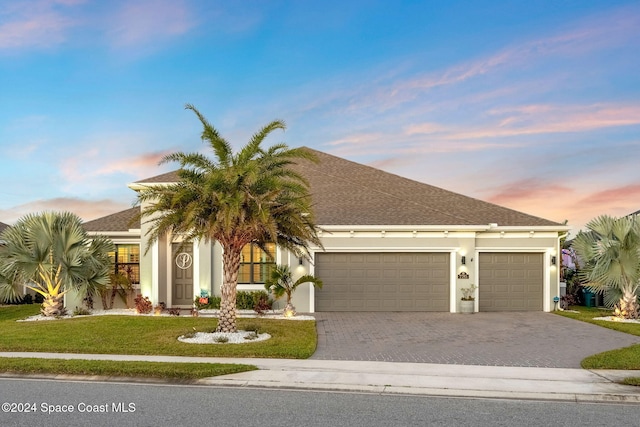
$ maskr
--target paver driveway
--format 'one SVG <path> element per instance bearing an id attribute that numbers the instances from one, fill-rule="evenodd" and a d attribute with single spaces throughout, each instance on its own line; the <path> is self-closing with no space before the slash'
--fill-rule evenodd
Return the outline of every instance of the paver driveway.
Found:
<path id="1" fill-rule="evenodd" d="M 318 333 L 318 347 L 311 359 L 385 361 L 504 366 L 578 368 L 582 359 L 596 353 L 640 343 L 640 337 L 634 336 L 566 318 L 551 313 L 535 312 L 477 313 L 470 315 L 443 313 L 315 313 Z"/>

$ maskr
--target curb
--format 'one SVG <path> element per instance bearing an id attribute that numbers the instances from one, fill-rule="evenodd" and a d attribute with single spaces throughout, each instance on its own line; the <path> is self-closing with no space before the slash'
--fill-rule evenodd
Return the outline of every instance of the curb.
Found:
<path id="1" fill-rule="evenodd" d="M 0 373 L 0 378 L 11 379 L 24 379 L 81 382 L 95 382 L 141 384 L 158 385 L 174 385 L 260 389 L 299 390 L 322 392 L 360 393 L 393 396 L 421 396 L 428 397 L 514 400 L 547 401 L 586 403 L 633 404 L 640 404 L 640 394 L 594 394 L 515 392 L 459 389 L 391 386 L 385 385 L 360 385 L 333 383 L 306 383 L 256 380 L 224 379 L 213 377 L 198 379 L 176 379 L 133 377 L 71 375 L 53 374 L 34 374 Z"/>
<path id="2" fill-rule="evenodd" d="M 199 385 L 200 379 L 180 379 L 144 377 L 111 376 L 89 375 L 54 374 L 38 373 L 31 374 L 21 373 L 5 373 L 0 372 L 0 378 L 7 379 L 28 379 L 39 380 L 89 382 L 105 382 L 143 384 L 174 385 Z"/>
<path id="3" fill-rule="evenodd" d="M 220 379 L 214 377 L 198 380 L 198 384 L 210 386 L 246 388 L 317 391 L 321 392 L 366 393 L 382 395 L 427 396 L 451 398 L 467 398 L 513 400 L 550 401 L 585 403 L 603 403 L 640 404 L 640 395 L 630 394 L 593 394 L 520 392 L 433 388 L 371 385 L 363 385 L 324 383 L 315 383 L 311 384 L 294 382 L 262 381 L 234 379 Z"/>

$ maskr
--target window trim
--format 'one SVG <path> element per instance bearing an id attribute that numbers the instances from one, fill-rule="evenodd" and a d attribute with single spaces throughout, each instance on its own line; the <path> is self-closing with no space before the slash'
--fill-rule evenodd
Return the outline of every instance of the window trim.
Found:
<path id="1" fill-rule="evenodd" d="M 132 285 L 137 289 L 140 285 L 140 280 L 141 272 L 140 263 L 141 259 L 140 244 L 132 243 L 115 243 L 114 246 L 113 257 L 113 261 L 111 265 L 112 269 L 112 273 L 116 274 L 120 272 L 119 266 L 137 266 L 137 281 L 132 281 Z M 119 262 L 118 260 L 119 250 L 118 252 L 119 247 L 137 247 L 138 251 L 137 255 L 139 260 L 136 262 Z"/>
<path id="2" fill-rule="evenodd" d="M 250 246 L 249 255 L 249 261 L 244 260 L 244 256 L 242 253 L 238 277 L 238 285 L 263 285 L 267 279 L 270 272 L 276 265 L 277 259 L 277 246 L 273 243 L 267 243 L 268 248 L 272 249 L 272 252 L 266 252 L 255 243 L 250 243 L 244 247 L 243 246 L 242 252 L 244 252 L 246 247 Z M 267 259 L 271 254 L 272 261 L 270 262 L 254 261 L 254 255 L 255 249 L 259 250 L 261 254 L 266 254 Z M 249 281 L 242 281 L 241 276 L 242 268 L 248 266 Z M 257 281 L 254 273 L 257 267 L 259 272 L 262 272 L 263 268 L 266 268 L 265 277 L 258 277 Z M 260 279 L 265 279 L 262 281 L 258 280 Z M 260 276 L 262 273 L 258 273 Z"/>

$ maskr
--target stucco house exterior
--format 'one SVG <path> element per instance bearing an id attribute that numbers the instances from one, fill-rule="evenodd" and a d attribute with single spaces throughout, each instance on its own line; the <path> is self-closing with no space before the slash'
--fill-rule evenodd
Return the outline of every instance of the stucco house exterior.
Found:
<path id="1" fill-rule="evenodd" d="M 312 247 L 310 262 L 271 244 L 266 252 L 250 245 L 243 251 L 238 290 L 262 290 L 264 281 L 273 264 L 288 264 L 296 275 L 312 273 L 324 281 L 323 289 L 315 289 L 309 284 L 301 285 L 294 295 L 293 302 L 299 312 L 333 311 L 421 311 L 460 312 L 461 289 L 476 285 L 475 311 L 549 311 L 553 309 L 553 298 L 559 295 L 559 236 L 569 230 L 567 226 L 412 180 L 309 148 L 318 156 L 319 163 L 301 161 L 295 166 L 310 183 L 317 223 L 322 229 L 320 235 L 325 249 Z M 131 222 L 140 208 L 136 207 L 85 223 L 88 233 L 109 235 L 117 246 L 114 262 L 119 269 L 126 267 L 139 284 L 140 292 L 156 303 L 163 302 L 169 307 L 191 307 L 195 296 L 203 291 L 219 296 L 223 277 L 221 245 L 191 242 L 183 246 L 165 237 L 148 248 L 145 240 L 148 224 Z M 177 175 L 171 172 L 129 184 L 132 190 L 175 182 Z"/>

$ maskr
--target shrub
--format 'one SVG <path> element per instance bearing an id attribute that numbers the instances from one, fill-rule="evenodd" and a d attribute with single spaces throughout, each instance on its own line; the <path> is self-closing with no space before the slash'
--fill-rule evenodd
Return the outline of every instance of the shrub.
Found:
<path id="1" fill-rule="evenodd" d="M 238 291 L 236 297 L 236 308 L 240 310 L 252 310 L 254 304 L 253 297 L 249 291 Z"/>
<path id="2" fill-rule="evenodd" d="M 136 310 L 138 313 L 145 314 L 151 313 L 153 309 L 153 305 L 151 301 L 150 301 L 148 297 L 144 297 L 140 294 L 138 294 L 134 301 Z"/>
<path id="3" fill-rule="evenodd" d="M 33 304 L 33 297 L 32 295 L 27 293 L 23 296 L 20 296 L 16 298 L 18 299 L 8 301 L 4 301 L 0 300 L 0 304 L 1 303 L 12 305 Z"/>
<path id="4" fill-rule="evenodd" d="M 264 295 L 259 295 L 258 300 L 253 307 L 254 311 L 260 315 L 262 315 L 267 311 L 272 309 L 273 302 L 266 294 Z"/>
<path id="5" fill-rule="evenodd" d="M 240 310 L 254 310 L 257 305 L 262 301 L 264 306 L 264 304 L 268 305 L 268 309 L 270 309 L 272 305 L 272 301 L 269 299 L 268 295 L 265 291 L 259 290 L 261 291 L 238 291 L 236 301 L 236 308 Z"/>
<path id="6" fill-rule="evenodd" d="M 180 308 L 170 308 L 169 311 L 169 315 L 174 316 L 180 316 Z"/>
<path id="7" fill-rule="evenodd" d="M 82 307 L 78 307 L 76 306 L 74 311 L 73 312 L 73 316 L 80 316 L 87 315 L 91 315 L 91 312 L 88 310 Z"/>
<path id="8" fill-rule="evenodd" d="M 87 295 L 83 300 L 84 305 L 86 306 L 88 310 L 93 310 L 94 306 L 94 303 L 92 295 Z"/>
<path id="9" fill-rule="evenodd" d="M 272 309 L 273 302 L 265 291 L 238 291 L 236 298 L 236 308 L 239 310 L 254 310 L 260 313 L 264 311 Z M 207 304 L 200 299 L 203 297 L 197 296 L 194 300 L 194 306 L 198 309 L 220 309 L 221 296 L 209 296 Z"/>
<path id="10" fill-rule="evenodd" d="M 242 329 L 248 332 L 253 332 L 256 334 L 260 334 L 260 326 L 256 324 L 252 323 L 251 323 L 249 324 L 248 324 L 244 327 Z"/>
<path id="11" fill-rule="evenodd" d="M 245 336 L 244 339 L 247 340 L 254 340 L 258 338 L 258 334 L 255 332 L 251 332 Z"/>

